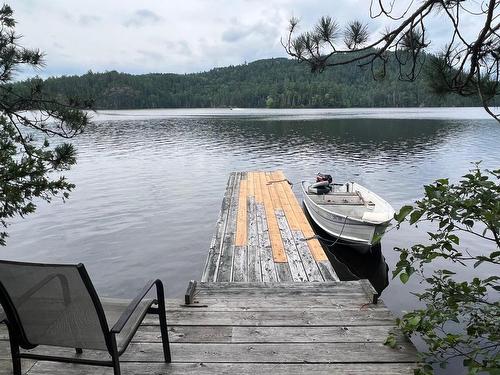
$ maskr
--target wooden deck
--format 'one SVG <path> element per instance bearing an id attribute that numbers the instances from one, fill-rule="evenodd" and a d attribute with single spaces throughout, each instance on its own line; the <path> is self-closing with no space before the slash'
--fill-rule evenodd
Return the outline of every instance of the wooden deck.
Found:
<path id="1" fill-rule="evenodd" d="M 412 374 L 416 359 L 416 352 L 412 344 L 400 337 L 396 350 L 382 345 L 394 324 L 393 317 L 383 304 L 371 305 L 372 290 L 360 281 L 348 282 L 289 283 L 199 283 L 196 291 L 197 307 L 183 307 L 180 300 L 167 300 L 167 318 L 169 326 L 173 364 L 163 364 L 158 321 L 148 316 L 121 359 L 122 374 L 154 374 L 270 374 L 277 375 L 316 374 Z M 30 375 L 110 375 L 114 372 L 110 368 L 47 362 L 23 361 L 23 370 Z M 6 328 L 0 324 L 0 374 L 11 374 Z M 74 351 L 47 347 L 36 351 L 75 356 Z M 84 351 L 83 357 L 104 359 L 106 355 L 96 352 Z"/>
<path id="2" fill-rule="evenodd" d="M 303 239 L 315 235 L 282 172 L 231 173 L 222 205 L 221 213 L 202 277 L 194 290 L 195 302 L 187 307 L 182 300 L 168 300 L 166 306 L 173 362 L 169 364 L 164 363 L 158 322 L 156 318 L 146 318 L 121 360 L 122 373 L 126 375 L 155 374 L 227 374 L 270 374 L 276 375 L 325 374 L 412 374 L 418 362 L 415 347 L 395 329 L 394 317 L 381 301 L 374 305 L 375 291 L 368 281 L 339 281 L 318 241 Z M 25 360 L 23 364 L 24 373 L 31 375 L 112 375 L 112 368 Z M 0 323 L 0 375 L 11 374 L 11 365 L 7 329 Z M 45 347 L 33 351 L 54 355 L 74 356 L 74 350 Z M 383 344 L 390 331 L 396 334 L 398 345 L 393 349 Z M 83 357 L 94 359 L 108 359 L 102 352 L 84 351 Z M 187 289 L 192 292 L 194 283 Z"/>
<path id="3" fill-rule="evenodd" d="M 231 172 L 223 200 L 220 214 L 201 280 L 207 282 L 306 282 L 339 281 L 322 247 L 317 239 L 307 239 L 315 235 L 283 172 Z"/>

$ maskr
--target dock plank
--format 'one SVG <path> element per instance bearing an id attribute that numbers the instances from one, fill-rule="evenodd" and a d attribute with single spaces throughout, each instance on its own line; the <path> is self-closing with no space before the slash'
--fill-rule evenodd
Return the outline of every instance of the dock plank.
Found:
<path id="1" fill-rule="evenodd" d="M 246 246 L 247 242 L 247 194 L 248 190 L 247 185 L 247 178 L 246 174 L 242 173 L 240 181 L 238 201 L 237 216 L 236 231 L 235 246 Z"/>
<path id="2" fill-rule="evenodd" d="M 216 281 L 217 271 L 219 263 L 222 246 L 223 241 L 228 220 L 228 215 L 234 188 L 236 173 L 232 172 L 229 177 L 225 193 L 222 201 L 220 214 L 216 225 L 216 229 L 210 245 L 209 251 L 204 269 L 201 278 L 202 281 Z"/>
<path id="3" fill-rule="evenodd" d="M 268 232 L 271 244 L 273 254 L 273 258 L 275 263 L 283 263 L 287 262 L 287 260 L 280 232 L 275 214 L 275 207 L 267 184 L 268 180 L 265 173 L 259 173 L 260 184 L 262 189 L 263 199 L 267 222 L 268 228 Z"/>
<path id="4" fill-rule="evenodd" d="M 286 188 L 290 189 L 287 182 L 283 177 L 282 173 L 276 172 L 272 172 L 272 183 L 280 200 L 281 204 L 291 230 L 296 231 L 300 230 L 300 227 L 296 217 L 295 211 L 293 209 L 287 194 Z"/>
<path id="5" fill-rule="evenodd" d="M 234 241 L 237 217 L 237 212 L 239 201 L 238 197 L 241 177 L 241 172 L 236 172 L 235 177 L 235 181 L 233 185 L 233 190 L 231 196 L 231 202 L 228 211 L 226 230 L 225 229 L 223 240 L 216 277 L 215 281 L 231 281 L 234 249 Z"/>
<path id="6" fill-rule="evenodd" d="M 301 282 L 308 281 L 308 277 L 297 248 L 295 244 L 295 241 L 289 227 L 284 212 L 280 209 L 275 210 L 277 220 L 284 246 L 292 279 L 297 282 Z"/>
<path id="7" fill-rule="evenodd" d="M 257 221 L 258 241 L 258 245 L 260 252 L 261 273 L 263 282 L 274 282 L 278 281 L 278 277 L 270 241 L 267 220 L 263 203 L 256 203 L 256 215 Z"/>
<path id="8" fill-rule="evenodd" d="M 172 358 L 178 363 L 189 362 L 224 363 L 228 362 L 239 363 L 302 363 L 306 362 L 319 363 L 368 363 L 373 362 L 375 357 L 377 363 L 415 363 L 416 350 L 409 344 L 400 344 L 396 350 L 377 342 L 371 343 L 343 342 L 332 344 L 328 343 L 251 343 L 171 343 Z M 151 363 L 163 361 L 163 351 L 161 343 L 132 342 L 120 359 L 120 363 L 131 362 L 138 362 Z M 66 349 L 41 347 L 30 351 L 34 353 L 67 356 L 75 356 L 73 351 Z M 106 352 L 84 351 L 83 358 L 94 359 L 104 359 L 108 356 Z"/>
<path id="9" fill-rule="evenodd" d="M 248 281 L 248 246 L 235 246 L 234 249 L 233 260 L 232 281 L 237 282 L 244 282 Z"/>
<path id="10" fill-rule="evenodd" d="M 296 216 L 299 226 L 305 238 L 313 237 L 315 234 L 304 213 L 297 199 L 290 188 L 284 190 L 288 199 Z M 323 261 L 327 261 L 328 259 L 321 245 L 317 239 L 313 239 L 308 241 L 308 245 L 315 260 L 319 262 Z M 281 170 L 277 172 L 277 177 L 281 179 L 287 179 Z"/>
<path id="11" fill-rule="evenodd" d="M 248 257 L 247 261 L 248 265 L 248 281 L 262 281 L 261 257 L 261 253 L 258 242 L 257 208 L 255 198 L 255 196 L 250 196 L 248 200 L 248 228 L 249 226 L 248 235 Z"/>
<path id="12" fill-rule="evenodd" d="M 337 374 L 342 375 L 362 375 L 383 374 L 387 375 L 412 374 L 415 367 L 409 364 L 390 363 L 384 364 L 375 363 L 365 364 L 313 364 L 309 363 L 303 364 L 276 364 L 263 364 L 258 367 L 259 372 L 264 374 L 283 375 L 302 375 L 306 374 L 325 375 Z M 255 365 L 244 363 L 173 363 L 169 364 L 155 363 L 136 363 L 132 362 L 122 364 L 123 375 L 135 374 L 162 375 L 166 374 L 173 375 L 230 375 L 234 374 L 247 375 L 255 375 Z M 80 369 L 70 365 L 45 362 L 38 362 L 29 373 L 33 375 L 76 375 L 112 375 L 112 369 L 107 368 L 87 367 Z"/>

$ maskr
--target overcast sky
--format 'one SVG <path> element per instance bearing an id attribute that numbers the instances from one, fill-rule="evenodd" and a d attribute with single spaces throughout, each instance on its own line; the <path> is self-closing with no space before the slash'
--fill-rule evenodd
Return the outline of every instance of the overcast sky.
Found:
<path id="1" fill-rule="evenodd" d="M 304 30 L 311 26 L 321 15 L 331 15 L 342 24 L 351 19 L 369 20 L 368 0 L 181 0 L 78 0 L 14 0 L 8 2 L 14 9 L 18 32 L 24 36 L 22 45 L 39 48 L 46 53 L 46 68 L 37 73 L 43 76 L 70 74 L 82 74 L 90 70 L 96 72 L 115 70 L 131 73 L 165 72 L 184 73 L 204 71 L 216 67 L 239 64 L 265 58 L 286 56 L 280 44 L 280 37 L 286 35 L 288 21 L 291 16 L 299 17 Z M 432 23 L 433 48 L 438 49 L 444 42 L 443 37 L 446 26 L 436 15 Z M 370 31 L 376 35 L 386 27 L 382 20 L 370 20 Z M 474 30 L 474 22 L 469 22 L 469 27 Z"/>

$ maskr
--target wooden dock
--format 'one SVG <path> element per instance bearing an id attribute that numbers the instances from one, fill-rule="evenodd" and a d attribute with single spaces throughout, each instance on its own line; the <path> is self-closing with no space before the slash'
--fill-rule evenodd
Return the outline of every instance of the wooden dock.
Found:
<path id="1" fill-rule="evenodd" d="M 412 374 L 416 359 L 416 352 L 412 344 L 400 336 L 396 349 L 392 349 L 383 344 L 394 323 L 393 317 L 383 304 L 371 304 L 373 292 L 358 281 L 345 282 L 297 283 L 199 283 L 196 290 L 196 307 L 184 307 L 180 299 L 167 301 L 167 315 L 173 364 L 162 363 L 163 358 L 158 320 L 147 317 L 121 359 L 122 374 L 126 375 L 165 374 L 175 375 L 260 374 L 286 375 L 307 374 Z M 25 360 L 23 364 L 24 372 L 30 375 L 112 375 L 112 368 Z M 6 326 L 0 325 L 0 374 L 11 374 Z M 62 355 L 74 356 L 74 350 L 47 347 L 33 351 Z M 95 359 L 105 359 L 106 355 L 98 352 L 84 351 L 83 357 Z"/>
<path id="2" fill-rule="evenodd" d="M 339 281 L 322 247 L 317 239 L 309 239 L 315 235 L 283 172 L 231 172 L 223 200 L 220 214 L 201 280 L 207 282 L 306 282 Z"/>
<path id="3" fill-rule="evenodd" d="M 395 328 L 394 318 L 382 301 L 377 301 L 376 292 L 368 281 L 337 281 L 337 277 L 317 240 L 303 240 L 314 235 L 282 172 L 231 173 L 214 236 L 201 282 L 189 284 L 190 305 L 185 305 L 183 299 L 167 300 L 166 306 L 173 363 L 164 364 L 158 318 L 146 317 L 120 361 L 123 375 L 165 374 L 180 375 L 252 374 L 294 375 L 303 374 L 361 374 L 411 374 L 418 365 L 416 348 Z M 112 368 L 25 360 L 23 364 L 24 375 L 112 375 Z M 0 323 L 0 375 L 12 373 L 7 329 Z M 52 355 L 75 356 L 74 350 L 46 347 L 32 350 Z M 84 350 L 83 358 L 107 359 L 105 353 Z M 383 344 L 391 331 L 397 336 L 397 344 L 394 349 Z"/>

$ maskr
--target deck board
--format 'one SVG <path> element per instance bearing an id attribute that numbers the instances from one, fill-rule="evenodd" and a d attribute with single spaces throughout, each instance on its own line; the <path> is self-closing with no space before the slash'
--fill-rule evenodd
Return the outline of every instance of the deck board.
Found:
<path id="1" fill-rule="evenodd" d="M 253 375 L 257 373 L 278 375 L 319 374 L 363 375 L 374 374 L 412 374 L 418 365 L 416 348 L 396 329 L 394 317 L 381 300 L 376 303 L 375 291 L 367 280 L 339 281 L 323 249 L 316 238 L 309 239 L 314 233 L 283 172 L 235 172 L 230 174 L 219 217 L 201 280 L 196 286 L 193 305 L 185 306 L 182 300 L 166 300 L 166 309 L 173 363 L 164 364 L 158 316 L 146 316 L 121 360 L 122 375 L 164 374 L 187 375 L 244 374 Z M 22 360 L 23 375 L 113 375 L 112 368 L 27 360 Z M 7 328 L 0 323 L 0 375 L 12 374 Z M 74 350 L 54 347 L 38 347 L 33 352 L 59 356 L 75 356 Z M 108 359 L 107 353 L 84 350 L 83 358 Z M 398 344 L 393 348 L 383 345 L 389 333 L 394 333 Z"/>
<path id="2" fill-rule="evenodd" d="M 123 375 L 166 374 L 224 374 L 228 375 L 241 374 L 270 373 L 287 375 L 294 374 L 412 374 L 417 365 L 416 349 L 400 332 L 394 330 L 394 319 L 383 303 L 371 304 L 369 292 L 360 280 L 347 282 L 283 283 L 244 282 L 198 283 L 195 293 L 195 304 L 201 307 L 191 308 L 182 305 L 182 300 L 166 300 L 167 316 L 173 363 L 167 364 L 163 363 L 161 340 L 157 318 L 148 315 L 120 360 Z M 109 368 L 38 361 L 23 361 L 23 374 L 36 375 L 110 375 L 114 372 Z M 8 334 L 5 326 L 0 324 L 0 375 L 11 374 L 11 363 L 9 359 Z M 43 354 L 74 356 L 74 350 L 51 347 L 39 347 L 33 351 Z M 396 333 L 397 345 L 394 349 L 383 344 L 390 331 Z M 106 353 L 83 350 L 84 358 L 105 359 Z"/>
<path id="3" fill-rule="evenodd" d="M 277 281 L 314 282 L 339 280 L 330 263 L 320 243 L 314 236 L 314 232 L 288 182 L 282 171 L 263 172 L 258 170 L 247 172 L 233 172 L 230 176 L 215 233 L 201 280 L 214 282 Z"/>

